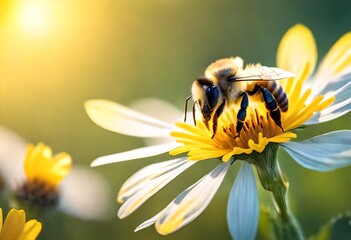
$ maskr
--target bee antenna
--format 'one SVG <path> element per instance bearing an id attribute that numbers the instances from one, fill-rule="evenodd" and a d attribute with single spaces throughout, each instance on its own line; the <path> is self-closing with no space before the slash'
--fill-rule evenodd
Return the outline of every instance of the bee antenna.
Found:
<path id="1" fill-rule="evenodd" d="M 184 122 L 186 122 L 187 112 L 188 102 L 192 97 L 192 95 L 190 95 L 190 96 L 186 98 L 184 108 Z"/>

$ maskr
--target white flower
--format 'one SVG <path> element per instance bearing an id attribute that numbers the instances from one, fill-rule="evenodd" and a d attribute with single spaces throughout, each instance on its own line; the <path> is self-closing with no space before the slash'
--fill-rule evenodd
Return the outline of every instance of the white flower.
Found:
<path id="1" fill-rule="evenodd" d="M 334 119 L 350 112 L 351 76 L 351 33 L 346 34 L 335 44 L 322 62 L 316 74 L 309 79 L 311 87 L 307 88 L 304 83 L 313 71 L 316 61 L 316 48 L 313 37 L 309 29 L 302 25 L 296 25 L 287 32 L 279 45 L 277 60 L 279 68 L 296 73 L 297 77 L 281 81 L 292 103 L 287 113 L 282 115 L 282 124 L 286 132 L 279 129 L 273 129 L 269 119 L 265 119 L 266 111 L 262 116 L 263 122 L 259 123 L 254 112 L 247 122 L 257 128 L 249 127 L 241 133 L 240 140 L 246 135 L 247 139 L 239 142 L 220 129 L 212 140 L 212 133 L 199 121 L 197 125 L 180 123 L 176 126 L 145 114 L 140 113 L 116 103 L 104 100 L 89 100 L 85 105 L 89 117 L 98 125 L 106 129 L 122 134 L 145 138 L 166 138 L 165 142 L 124 152 L 98 158 L 93 162 L 92 166 L 144 158 L 161 154 L 169 151 L 173 155 L 188 153 L 188 158 L 182 157 L 150 165 L 138 171 L 125 182 L 118 193 L 118 200 L 122 205 L 118 212 L 120 218 L 126 217 L 164 186 L 199 160 L 218 158 L 223 161 L 215 169 L 180 194 L 163 210 L 136 228 L 136 232 L 155 223 L 157 232 L 164 235 L 175 231 L 194 220 L 208 206 L 234 160 L 241 160 L 242 154 L 262 153 L 269 144 L 278 144 L 288 152 L 298 163 L 307 168 L 320 171 L 327 171 L 351 165 L 351 130 L 345 130 L 328 133 L 299 142 L 289 141 L 297 136 L 292 131 L 303 125 L 316 124 Z M 244 161 L 229 196 L 227 210 L 229 230 L 234 239 L 255 239 L 259 213 L 256 181 L 251 164 Z M 224 128 L 237 121 L 231 121 L 236 116 L 234 107 L 225 111 L 217 123 Z M 157 109 L 167 116 L 167 106 Z M 170 134 L 175 138 L 169 139 Z"/>

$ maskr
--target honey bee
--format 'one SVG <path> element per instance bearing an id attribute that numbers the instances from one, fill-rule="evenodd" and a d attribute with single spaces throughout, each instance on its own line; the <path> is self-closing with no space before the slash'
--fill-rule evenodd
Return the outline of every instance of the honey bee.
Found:
<path id="1" fill-rule="evenodd" d="M 283 88 L 277 80 L 294 77 L 294 74 L 277 68 L 262 66 L 259 64 L 250 64 L 243 68 L 243 60 L 239 57 L 225 58 L 218 60 L 207 67 L 204 76 L 200 77 L 193 82 L 191 91 L 192 95 L 187 98 L 185 104 L 185 113 L 187 110 L 187 104 L 189 99 L 193 98 L 194 102 L 193 109 L 193 116 L 195 125 L 195 104 L 199 107 L 201 111 L 203 121 L 209 129 L 208 123 L 212 118 L 212 139 L 215 135 L 217 130 L 217 121 L 226 106 L 233 103 L 238 104 L 240 101 L 240 108 L 237 114 L 236 132 L 238 137 L 239 136 L 245 122 L 246 114 L 246 110 L 249 104 L 249 99 L 248 95 L 252 95 L 261 94 L 262 98 L 271 118 L 275 123 L 279 127 L 284 131 L 281 125 L 281 111 L 285 113 L 288 109 L 288 98 Z M 186 114 L 184 120 L 186 122 Z"/>

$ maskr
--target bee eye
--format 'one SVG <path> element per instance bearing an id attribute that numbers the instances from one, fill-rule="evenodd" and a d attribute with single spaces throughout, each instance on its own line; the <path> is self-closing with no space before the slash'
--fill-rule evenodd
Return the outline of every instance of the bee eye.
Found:
<path id="1" fill-rule="evenodd" d="M 206 96 L 208 103 L 210 109 L 213 109 L 217 104 L 219 96 L 219 94 L 218 90 L 216 86 L 209 86 L 206 90 Z"/>
<path id="2" fill-rule="evenodd" d="M 235 79 L 237 79 L 235 75 L 231 75 L 227 77 L 227 81 L 229 82 L 233 82 L 237 80 Z"/>

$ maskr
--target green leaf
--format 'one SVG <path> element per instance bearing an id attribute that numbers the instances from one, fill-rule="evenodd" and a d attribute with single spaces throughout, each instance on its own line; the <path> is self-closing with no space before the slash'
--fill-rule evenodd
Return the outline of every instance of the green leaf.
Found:
<path id="1" fill-rule="evenodd" d="M 309 239 L 312 240 L 334 240 L 347 239 L 351 239 L 351 212 L 349 212 L 345 214 L 342 214 L 332 219 L 330 222 L 323 226 L 317 234 L 310 237 Z"/>
<path id="2" fill-rule="evenodd" d="M 273 221 L 273 215 L 270 209 L 262 205 L 260 207 L 260 213 L 258 229 L 257 235 L 256 239 L 261 240 L 276 239 L 272 233 L 273 227 L 272 225 Z"/>

